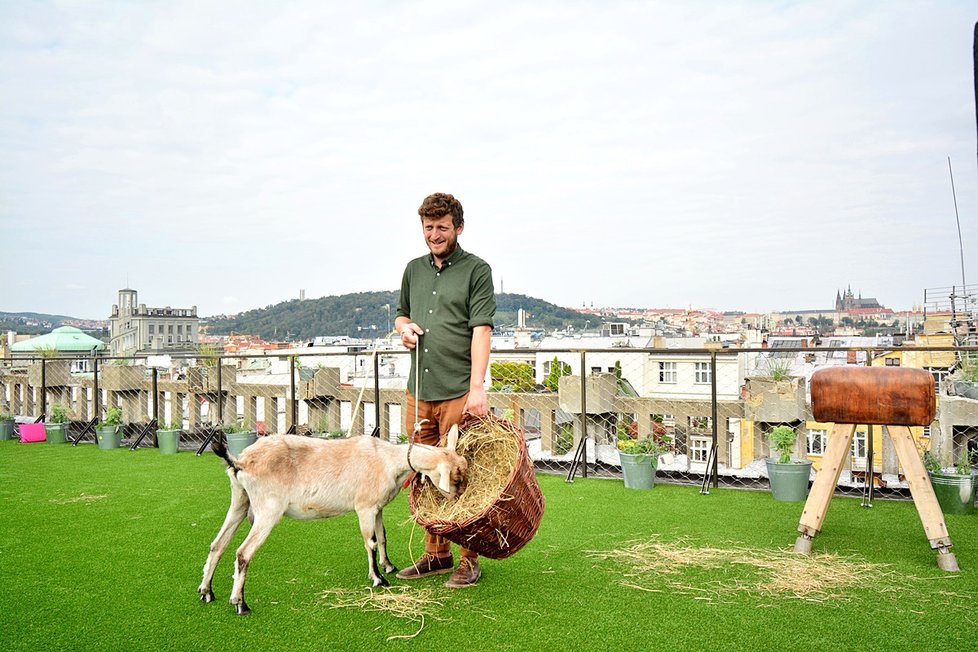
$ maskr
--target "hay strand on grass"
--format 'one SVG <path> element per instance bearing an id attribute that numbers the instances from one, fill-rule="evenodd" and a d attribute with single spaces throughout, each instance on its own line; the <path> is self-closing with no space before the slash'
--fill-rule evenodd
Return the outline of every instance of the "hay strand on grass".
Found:
<path id="1" fill-rule="evenodd" d="M 897 590 L 893 574 L 885 565 L 858 561 L 827 553 L 804 555 L 784 550 L 756 550 L 740 547 L 723 548 L 690 546 L 681 541 L 669 543 L 653 540 L 635 543 L 619 550 L 586 552 L 589 558 L 617 562 L 626 568 L 622 575 L 630 581 L 621 583 L 631 588 L 641 588 L 638 578 L 655 579 L 661 588 L 685 595 L 709 593 L 716 597 L 738 593 L 753 593 L 758 595 L 784 597 L 817 603 L 846 600 L 846 589 L 873 584 Z M 708 582 L 706 586 L 693 586 L 679 582 L 679 576 L 691 568 L 736 572 L 737 566 L 758 571 L 753 578 Z"/>
<path id="2" fill-rule="evenodd" d="M 322 592 L 321 597 L 331 602 L 328 608 L 356 608 L 366 611 L 382 612 L 397 618 L 420 623 L 419 628 L 412 634 L 388 636 L 387 640 L 416 638 L 424 628 L 426 616 L 436 618 L 435 612 L 444 606 L 443 602 L 434 598 L 434 590 L 425 588 L 413 589 L 406 587 L 393 587 L 376 591 L 371 588 L 366 596 L 362 592 L 344 589 L 329 589 Z"/>

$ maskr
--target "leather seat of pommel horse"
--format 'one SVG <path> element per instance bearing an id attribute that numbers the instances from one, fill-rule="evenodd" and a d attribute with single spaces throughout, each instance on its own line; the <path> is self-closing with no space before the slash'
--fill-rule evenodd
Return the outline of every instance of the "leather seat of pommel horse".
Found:
<path id="1" fill-rule="evenodd" d="M 909 426 L 927 426 L 933 422 L 936 412 L 936 399 L 933 375 L 922 369 L 873 367 L 843 367 L 817 370 L 811 377 L 811 397 L 813 417 L 817 422 L 834 423 L 822 463 L 804 507 L 798 529 L 800 533 L 794 548 L 796 552 L 811 553 L 813 537 L 820 531 L 851 444 L 856 425 L 880 425 L 886 427 L 903 470 L 921 521 L 932 549 L 937 549 L 937 566 L 946 571 L 959 571 L 941 509 L 911 434 Z"/>

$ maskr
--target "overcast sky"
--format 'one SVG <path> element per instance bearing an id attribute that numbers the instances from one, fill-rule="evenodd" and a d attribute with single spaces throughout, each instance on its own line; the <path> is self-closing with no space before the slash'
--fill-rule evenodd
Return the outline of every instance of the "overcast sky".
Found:
<path id="1" fill-rule="evenodd" d="M 953 165 L 969 283 L 978 283 L 978 176 L 972 41 L 978 6 L 973 1 L 915 2 L 320 2 L 33 2 L 4 0 L 0 13 L 0 309 L 107 318 L 118 289 L 131 286 L 148 306 L 198 307 L 201 316 L 242 311 L 294 298 L 397 289 L 406 260 L 425 253 L 416 207 L 432 191 L 454 192 L 466 209 L 462 246 L 492 264 L 497 291 L 522 293 L 566 306 L 694 307 L 753 311 L 829 307 L 844 286 L 900 311 L 922 301 L 923 290 L 962 282 L 947 158 Z"/>

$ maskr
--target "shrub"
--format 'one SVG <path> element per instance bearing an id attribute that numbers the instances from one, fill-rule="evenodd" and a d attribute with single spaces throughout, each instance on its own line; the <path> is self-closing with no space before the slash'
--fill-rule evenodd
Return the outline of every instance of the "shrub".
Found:
<path id="1" fill-rule="evenodd" d="M 53 424 L 61 424 L 69 422 L 67 411 L 62 405 L 56 404 L 51 408 L 51 416 L 49 422 Z"/>
<path id="2" fill-rule="evenodd" d="M 779 454 L 778 463 L 783 464 L 787 464 L 791 462 L 791 455 L 797 436 L 795 430 L 788 426 L 782 425 L 774 428 L 768 433 L 768 437 L 771 442 L 774 449 Z"/>
<path id="3" fill-rule="evenodd" d="M 111 407 L 107 409 L 105 417 L 98 425 L 98 427 L 117 427 L 121 425 L 122 417 L 122 410 L 117 407 Z"/>

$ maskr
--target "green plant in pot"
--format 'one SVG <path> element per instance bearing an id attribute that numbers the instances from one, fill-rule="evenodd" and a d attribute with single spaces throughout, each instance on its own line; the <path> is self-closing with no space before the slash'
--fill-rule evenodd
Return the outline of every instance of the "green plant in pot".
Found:
<path id="1" fill-rule="evenodd" d="M 973 467 L 978 461 L 978 453 L 965 445 L 957 464 L 952 467 L 943 467 L 937 455 L 928 450 L 924 452 L 923 461 L 939 504 L 945 514 L 975 514 L 975 503 L 978 490 L 978 474 Z"/>
<path id="2" fill-rule="evenodd" d="M 179 449 L 180 436 L 182 431 L 182 423 L 179 419 L 172 422 L 160 424 L 156 432 L 156 441 L 161 454 L 176 454 Z"/>
<path id="3" fill-rule="evenodd" d="M 57 444 L 67 442 L 67 433 L 69 426 L 69 419 L 67 411 L 64 406 L 56 404 L 51 407 L 51 415 L 45 422 L 45 435 L 48 443 Z"/>
<path id="4" fill-rule="evenodd" d="M 15 423 L 15 419 L 13 415 L 8 413 L 0 413 L 0 441 L 9 440 L 13 439 L 13 434 Z"/>
<path id="5" fill-rule="evenodd" d="M 234 423 L 226 424 L 221 428 L 226 438 L 228 451 L 236 457 L 242 453 L 246 448 L 257 441 L 257 431 L 251 428 L 246 427 L 239 421 Z"/>
<path id="6" fill-rule="evenodd" d="M 809 482 L 812 463 L 808 460 L 792 460 L 792 453 L 798 436 L 794 429 L 786 425 L 780 425 L 772 429 L 768 434 L 768 438 L 777 457 L 766 458 L 766 462 L 772 493 L 775 500 L 792 502 L 806 500 L 809 488 Z"/>
<path id="7" fill-rule="evenodd" d="M 665 437 L 658 441 L 652 438 L 646 437 L 635 439 L 623 437 L 618 440 L 617 444 L 624 482 L 624 487 L 632 489 L 653 489 L 659 455 L 668 451 L 668 438 Z"/>
<path id="8" fill-rule="evenodd" d="M 111 407 L 106 410 L 105 417 L 99 422 L 96 428 L 96 437 L 99 448 L 105 450 L 118 448 L 121 446 L 122 434 L 122 410 L 117 407 Z"/>

